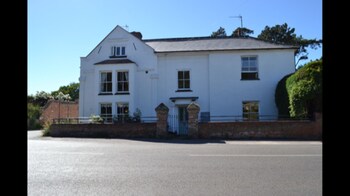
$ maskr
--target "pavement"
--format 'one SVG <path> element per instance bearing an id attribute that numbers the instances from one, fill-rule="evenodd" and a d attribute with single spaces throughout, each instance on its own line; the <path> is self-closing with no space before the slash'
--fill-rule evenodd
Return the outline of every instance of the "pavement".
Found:
<path id="1" fill-rule="evenodd" d="M 151 195 L 234 195 L 238 196 L 261 195 L 322 195 L 322 142 L 312 141 L 235 141 L 213 140 L 136 140 L 114 139 L 61 138 L 41 137 L 41 131 L 28 131 L 28 195 Z"/>

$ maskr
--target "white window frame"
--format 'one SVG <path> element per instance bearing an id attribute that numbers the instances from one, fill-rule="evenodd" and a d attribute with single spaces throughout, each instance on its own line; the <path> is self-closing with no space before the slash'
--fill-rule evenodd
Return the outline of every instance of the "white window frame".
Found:
<path id="1" fill-rule="evenodd" d="M 99 82 L 100 86 L 99 84 L 100 90 L 99 88 L 100 93 L 112 93 L 113 91 L 113 72 L 111 71 L 100 71 L 99 78 Z M 107 74 L 110 73 L 111 75 L 111 81 L 103 82 L 102 79 L 102 74 Z M 111 87 L 111 91 L 103 91 L 102 84 L 103 86 L 103 83 L 106 85 L 110 83 Z M 107 86 L 106 89 L 108 89 Z"/>
<path id="2" fill-rule="evenodd" d="M 246 101 L 242 101 L 242 114 L 243 120 L 259 120 L 260 116 L 260 101 L 254 100 L 250 100 Z M 252 105 L 249 105 L 249 111 L 247 112 L 244 111 L 244 108 L 245 104 L 257 104 L 258 110 L 257 112 L 253 112 L 251 111 L 252 109 Z M 253 118 L 251 117 L 252 115 L 255 116 L 253 115 L 257 116 L 257 118 Z M 249 115 L 247 116 L 249 117 L 245 118 L 245 114 Z"/>
<path id="3" fill-rule="evenodd" d="M 256 55 L 251 55 L 247 56 L 241 56 L 241 80 L 255 80 L 259 79 L 259 69 L 258 56 Z M 242 73 L 256 73 L 256 78 L 252 79 L 243 79 L 242 75 L 244 74 Z M 249 70 L 243 70 L 247 67 L 243 66 L 244 62 L 243 58 L 248 58 L 248 65 L 247 69 Z M 255 58 L 255 66 L 252 66 L 250 61 L 252 60 L 249 58 Z M 252 68 L 255 68 L 255 70 L 252 70 Z"/>
<path id="4" fill-rule="evenodd" d="M 113 112 L 112 103 L 100 103 L 100 109 L 99 107 L 100 111 L 99 109 L 100 117 L 102 117 L 103 118 L 105 123 L 112 123 Z M 103 114 L 102 111 L 102 107 L 104 106 L 110 106 L 111 113 L 110 114 L 106 113 Z"/>
<path id="5" fill-rule="evenodd" d="M 116 105 L 116 117 L 118 118 L 116 118 L 118 122 L 125 122 L 125 120 L 127 120 L 130 114 L 130 112 L 129 103 L 127 102 L 117 102 Z M 125 106 L 127 106 L 128 110 L 126 114 L 125 112 Z M 122 110 L 123 113 L 120 113 L 119 111 L 119 108 L 122 108 L 123 112 Z M 120 106 L 122 107 L 119 107 Z"/>
<path id="6" fill-rule="evenodd" d="M 189 70 L 177 70 L 177 86 L 178 90 L 190 90 L 191 88 L 191 71 Z M 179 75 L 179 72 L 183 72 L 183 78 L 182 80 L 181 78 L 183 85 L 184 88 L 180 88 L 179 84 L 180 80 Z M 184 72 L 189 72 L 188 76 L 190 77 L 187 79 L 184 78 L 185 74 Z M 184 87 L 185 86 L 185 82 L 188 81 L 189 86 L 188 88 Z"/>
<path id="7" fill-rule="evenodd" d="M 111 56 L 121 57 L 122 56 L 126 56 L 126 46 L 112 46 L 111 49 Z M 119 50 L 119 54 L 118 52 Z"/>
<path id="8" fill-rule="evenodd" d="M 130 87 L 130 81 L 129 83 L 130 79 L 129 81 L 130 77 L 129 72 L 128 70 L 117 70 L 116 73 L 116 92 L 119 93 L 129 93 Z M 119 81 L 119 73 L 122 72 L 126 72 L 127 74 L 127 80 L 123 81 Z M 119 82 L 123 84 L 123 85 L 122 89 L 123 88 L 120 92 L 118 88 L 119 86 Z M 125 88 L 124 84 L 127 83 L 128 87 L 128 89 L 127 90 L 123 89 Z"/>

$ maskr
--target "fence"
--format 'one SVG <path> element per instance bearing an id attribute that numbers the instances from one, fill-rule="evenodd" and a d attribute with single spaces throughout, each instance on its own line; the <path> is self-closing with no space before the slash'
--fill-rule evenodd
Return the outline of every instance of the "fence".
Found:
<path id="1" fill-rule="evenodd" d="M 203 112 L 198 118 L 199 106 L 195 103 L 191 103 L 188 107 L 188 114 L 184 113 L 180 115 L 168 115 L 169 109 L 162 102 L 156 109 L 157 117 L 151 116 L 143 116 L 136 121 L 132 118 L 125 119 L 121 121 L 117 118 L 108 123 L 103 121 L 99 116 L 89 117 L 67 118 L 53 119 L 53 124 L 50 128 L 50 132 L 52 132 L 52 136 L 103 137 L 154 137 L 163 138 L 172 137 L 175 135 L 185 135 L 191 138 L 197 138 L 208 139 L 212 138 L 233 139 L 322 139 L 322 113 L 315 113 L 313 118 L 291 118 L 283 116 L 271 115 L 260 115 L 253 118 L 247 118 L 241 115 L 212 115 L 208 112 Z M 169 132 L 177 133 L 171 135 Z"/>
<path id="2" fill-rule="evenodd" d="M 113 116 L 111 122 L 108 122 L 102 118 L 98 117 L 94 116 L 96 117 L 76 117 L 58 118 L 54 118 L 52 121 L 53 124 L 115 124 L 134 123 L 138 123 L 136 122 L 145 123 L 153 123 L 157 122 L 157 117 L 153 116 L 144 116 L 139 119 L 133 118 L 118 118 L 118 116 Z"/>
<path id="3" fill-rule="evenodd" d="M 241 115 L 218 115 L 216 116 L 211 116 L 204 118 L 200 118 L 200 122 L 239 122 L 250 121 L 254 122 L 259 121 L 259 122 L 264 121 L 284 121 L 288 120 L 293 121 L 309 121 L 312 119 L 309 117 L 302 118 L 300 117 L 296 118 L 296 117 L 283 116 L 273 115 L 260 115 L 256 117 L 258 118 L 248 118 L 244 117 Z"/>

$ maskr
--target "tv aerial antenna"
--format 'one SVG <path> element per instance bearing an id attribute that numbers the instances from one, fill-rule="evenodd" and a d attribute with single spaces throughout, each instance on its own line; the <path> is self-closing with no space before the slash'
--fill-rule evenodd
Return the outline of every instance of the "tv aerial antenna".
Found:
<path id="1" fill-rule="evenodd" d="M 128 32 L 129 30 L 129 26 L 126 24 L 127 25 L 123 26 Z"/>
<path id="2" fill-rule="evenodd" d="M 228 18 L 240 18 L 241 22 L 241 28 L 243 28 L 243 17 L 240 15 L 236 16 L 231 16 Z"/>

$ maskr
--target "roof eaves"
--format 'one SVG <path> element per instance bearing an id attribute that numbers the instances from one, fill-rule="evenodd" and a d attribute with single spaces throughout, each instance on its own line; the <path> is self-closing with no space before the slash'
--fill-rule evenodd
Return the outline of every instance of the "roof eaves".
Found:
<path id="1" fill-rule="evenodd" d="M 279 48 L 251 48 L 235 49 L 221 49 L 215 50 L 217 49 L 209 50 L 187 50 L 171 51 L 155 51 L 155 53 L 174 53 L 191 52 L 216 52 L 231 51 L 248 50 L 277 50 L 284 49 L 282 50 L 290 49 L 294 49 L 294 50 L 298 48 L 299 47 L 283 47 Z"/>
<path id="2" fill-rule="evenodd" d="M 95 65 L 110 64 L 130 64 L 134 63 L 134 64 L 136 63 L 128 59 L 108 59 L 94 64 Z"/>

